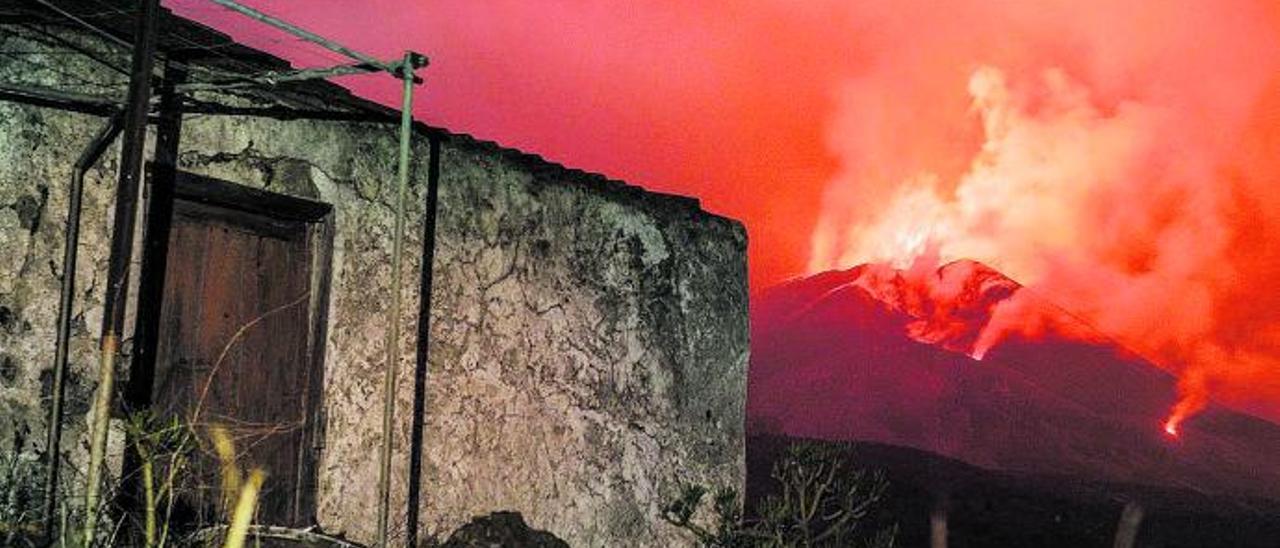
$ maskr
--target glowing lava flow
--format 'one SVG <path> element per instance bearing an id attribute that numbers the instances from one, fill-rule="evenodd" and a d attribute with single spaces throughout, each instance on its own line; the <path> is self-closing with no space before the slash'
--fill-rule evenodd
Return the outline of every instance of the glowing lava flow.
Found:
<path id="1" fill-rule="evenodd" d="M 398 52 L 409 46 L 435 55 L 423 120 L 661 190 L 698 196 L 709 209 L 743 220 L 748 228 L 753 291 L 805 270 L 812 274 L 883 260 L 905 269 L 930 241 L 940 244 L 942 260 L 969 258 L 991 265 L 1185 380 L 1169 419 L 1180 430 L 1210 399 L 1280 423 L 1280 272 L 1280 193 L 1275 191 L 1280 157 L 1280 4 L 1273 0 L 1175 0 L 1123 3 L 1112 0 L 964 0 L 655 2 L 624 9 L 584 8 L 577 2 L 371 2 L 357 13 L 340 0 L 253 0 L 254 4 L 367 51 Z M 166 0 L 167 6 L 311 67 L 316 55 L 205 8 L 202 0 Z M 1005 333 L 1035 329 L 1035 317 L 1002 303 L 969 355 L 983 358 Z M 943 341 L 955 323 L 923 308 L 915 336 Z M 384 101 L 396 95 L 357 77 L 343 84 Z"/>
<path id="2" fill-rule="evenodd" d="M 861 265 L 850 271 L 858 275 L 847 285 L 858 287 L 893 312 L 905 316 L 904 335 L 917 342 L 945 349 L 981 361 L 1000 343 L 1013 335 L 1027 341 L 1041 341 L 1048 338 L 1102 346 L 1113 346 L 1119 343 L 1094 329 L 1078 317 L 1062 309 L 997 271 L 977 261 L 959 260 L 940 265 L 935 247 L 931 247 L 905 268 L 896 268 L 890 263 L 872 263 Z M 1162 424 L 1163 433 L 1172 438 L 1180 437 L 1184 421 L 1209 403 L 1190 396 L 1180 400 Z M 1183 378 L 1179 385 L 1185 385 L 1192 376 Z"/>
<path id="3" fill-rule="evenodd" d="M 1057 336 L 1085 342 L 1100 340 L 1098 334 L 1087 330 L 1060 308 L 1037 297 L 1018 283 L 984 264 L 969 260 L 959 260 L 941 264 L 935 248 L 930 247 L 906 268 L 896 268 L 890 263 L 870 263 L 858 267 L 859 274 L 853 284 L 894 311 L 910 318 L 904 328 L 907 336 L 916 341 L 966 355 L 976 361 L 982 361 L 997 344 L 1014 334 L 1037 340 L 1051 331 Z"/>
<path id="4" fill-rule="evenodd" d="M 1163 429 L 1172 436 L 1184 430 L 1184 422 L 1207 407 L 1211 399 L 1280 422 L 1280 323 L 1271 289 L 1256 285 L 1279 275 L 1280 261 L 1253 257 L 1242 251 L 1267 248 L 1280 237 L 1280 224 L 1263 224 L 1260 214 L 1271 209 L 1272 190 L 1253 186 L 1279 170 L 1278 164 L 1247 165 L 1228 155 L 1232 148 L 1209 138 L 1213 135 L 1244 135 L 1241 139 L 1280 138 L 1269 133 L 1255 138 L 1222 117 L 1194 118 L 1210 126 L 1199 131 L 1181 126 L 1182 118 L 1209 106 L 1169 102 L 1170 98 L 1137 91 L 1107 97 L 1097 84 L 1057 67 L 1021 74 L 991 66 L 974 69 L 966 87 L 983 136 L 966 169 L 950 180 L 927 169 L 903 177 L 870 212 L 849 213 L 850 206 L 866 209 L 866 203 L 828 203 L 814 243 L 811 267 L 815 272 L 873 260 L 905 265 L 930 252 L 942 261 L 971 259 L 989 264 L 1069 310 L 1076 319 L 1178 376 L 1178 401 L 1172 402 Z M 941 278 L 924 292 L 932 299 L 909 328 L 912 338 L 953 349 L 969 318 L 948 299 L 965 299 L 965 289 Z M 1037 334 L 1046 320 L 1016 292 L 986 308 L 988 320 L 963 351 L 979 360 L 1009 333 Z M 1280 113 L 1280 79 L 1267 92 L 1275 97 L 1269 111 Z"/>

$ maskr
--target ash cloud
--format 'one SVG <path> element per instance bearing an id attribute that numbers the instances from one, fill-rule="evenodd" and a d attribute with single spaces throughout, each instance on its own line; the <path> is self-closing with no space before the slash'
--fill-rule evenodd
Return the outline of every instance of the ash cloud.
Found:
<path id="1" fill-rule="evenodd" d="M 905 265 L 935 246 L 944 260 L 966 258 L 983 261 L 1044 294 L 1179 376 L 1182 399 L 1170 403 L 1172 428 L 1214 400 L 1276 420 L 1280 418 L 1280 294 L 1272 286 L 1280 274 L 1280 251 L 1271 250 L 1280 238 L 1280 191 L 1272 190 L 1280 175 L 1280 59 L 1275 12 L 1260 2 L 1163 2 L 1125 8 L 1104 2 L 960 2 L 943 11 L 926 2 L 908 2 L 853 16 L 876 30 L 864 46 L 878 52 L 875 64 L 849 81 L 839 95 L 840 107 L 827 137 L 830 148 L 840 159 L 840 172 L 828 183 L 812 240 L 809 268 L 815 272 L 879 259 Z M 1039 320 L 1010 310 L 1000 317 L 1008 333 Z"/>
<path id="2" fill-rule="evenodd" d="M 1213 398 L 1280 421 L 1280 293 L 1269 286 L 1280 272 L 1280 191 L 1273 190 L 1280 177 L 1280 6 L 1266 0 L 1119 2 L 1097 0 L 807 1 L 682 2 L 671 0 L 615 6 L 576 2 L 367 1 L 358 11 L 342 0 L 256 0 L 250 3 L 370 53 L 394 57 L 410 46 L 433 56 L 417 112 L 422 119 L 656 189 L 698 196 L 709 209 L 744 220 L 750 232 L 751 284 L 756 291 L 793 275 L 885 258 L 903 265 L 934 240 L 947 257 L 980 259 L 1040 291 L 1181 376 L 1184 415 Z M 172 8 L 307 67 L 334 60 L 194 0 L 168 0 Z M 363 76 L 339 81 L 370 98 L 396 105 L 396 83 Z M 1009 307 L 994 333 L 1022 332 L 1016 307 Z"/>

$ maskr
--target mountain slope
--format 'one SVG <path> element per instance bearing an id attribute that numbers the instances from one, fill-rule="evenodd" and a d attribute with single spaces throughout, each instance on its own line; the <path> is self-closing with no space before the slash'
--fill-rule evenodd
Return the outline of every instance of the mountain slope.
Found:
<path id="1" fill-rule="evenodd" d="M 1177 487 L 1212 495 L 1280 499 L 1280 426 L 1214 405 L 1188 423 L 1176 438 L 1164 434 L 1161 421 L 1176 398 L 1175 378 L 995 271 L 969 260 L 931 269 L 898 270 L 871 264 L 794 281 L 758 294 L 752 310 L 752 352 L 748 407 L 749 429 L 754 433 L 777 433 L 796 437 L 875 442 L 925 450 L 985 468 L 1027 474 L 1078 477 L 1082 480 Z"/>

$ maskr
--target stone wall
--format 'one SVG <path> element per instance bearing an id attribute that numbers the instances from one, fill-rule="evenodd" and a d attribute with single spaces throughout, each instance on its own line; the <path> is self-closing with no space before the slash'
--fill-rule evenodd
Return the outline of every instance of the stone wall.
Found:
<path id="1" fill-rule="evenodd" d="M 442 144 L 440 200 L 424 456 L 424 532 L 442 536 L 473 516 L 506 509 L 521 512 L 532 527 L 552 532 L 575 546 L 670 545 L 689 541 L 659 519 L 659 507 L 676 493 L 678 480 L 737 486 L 742 481 L 747 335 L 745 234 L 740 224 L 701 211 L 693 200 L 655 194 L 460 135 L 450 135 Z M 180 169 L 333 204 L 335 232 L 325 365 L 325 441 L 319 480 L 320 523 L 325 530 L 368 542 L 374 533 L 381 413 L 395 172 L 395 127 L 387 124 L 190 115 L 183 120 Z M 75 156 L 104 120 L 96 117 L 0 101 L 0 450 L 30 461 L 43 450 L 44 408 L 52 356 L 68 177 Z M 118 148 L 110 150 L 90 177 L 87 189 L 64 453 L 72 470 L 84 469 L 86 404 L 91 396 Z M 397 405 L 394 515 L 403 534 L 415 331 L 428 139 L 420 136 L 416 148 L 406 257 L 401 374 Z M 0 81 L 65 86 L 60 74 L 32 70 L 0 56 Z M 62 57 L 59 65 L 108 87 L 121 77 L 87 60 Z M 5 48 L 39 49 L 38 37 L 0 26 Z"/>

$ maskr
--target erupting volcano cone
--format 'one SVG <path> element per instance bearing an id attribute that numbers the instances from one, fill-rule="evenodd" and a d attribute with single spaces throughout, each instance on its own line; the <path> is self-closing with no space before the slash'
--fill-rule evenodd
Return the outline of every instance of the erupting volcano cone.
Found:
<path id="1" fill-rule="evenodd" d="M 1214 405 L 1182 425 L 1166 424 L 1166 413 L 1178 396 L 1174 377 L 1106 337 L 1047 300 L 979 262 L 961 261 L 934 268 L 895 269 L 885 265 L 864 265 L 789 282 L 757 295 L 752 310 L 752 350 L 748 411 L 750 431 L 799 437 L 884 443 L 929 451 L 986 468 L 1026 474 L 1078 477 L 1090 481 L 1188 488 L 1205 494 L 1280 499 L 1280 471 L 1273 463 L 1280 451 L 1280 425 Z"/>

